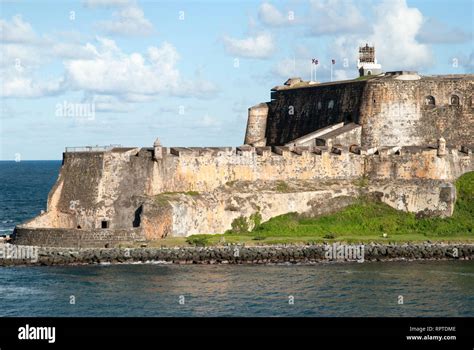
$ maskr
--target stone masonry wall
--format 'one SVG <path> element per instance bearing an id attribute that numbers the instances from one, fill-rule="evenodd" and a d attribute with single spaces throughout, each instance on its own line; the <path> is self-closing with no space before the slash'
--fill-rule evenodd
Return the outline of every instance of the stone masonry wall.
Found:
<path id="1" fill-rule="evenodd" d="M 473 170 L 473 155 L 450 148 L 446 156 L 438 157 L 436 149 L 413 147 L 397 149 L 382 149 L 371 155 L 364 155 L 362 150 L 337 149 L 298 147 L 291 151 L 286 147 L 243 148 L 197 149 L 172 148 L 164 150 L 164 157 L 155 162 L 152 158 L 152 152 L 147 149 L 99 154 L 66 154 L 57 185 L 53 188 L 48 205 L 49 212 L 24 225 L 34 227 L 58 227 L 90 229 L 100 228 L 101 220 L 109 220 L 110 228 L 132 227 L 139 224 L 140 207 L 146 198 L 166 192 L 209 192 L 234 181 L 352 180 L 365 175 L 374 179 L 436 179 L 452 181 L 464 173 Z"/>
<path id="2" fill-rule="evenodd" d="M 424 77 L 418 80 L 399 80 L 392 78 L 373 79 L 369 81 L 363 95 L 359 119 L 362 126 L 362 145 L 369 147 L 390 146 L 409 146 L 435 144 L 438 138 L 444 137 L 449 145 L 471 144 L 474 137 L 474 111 L 471 99 L 474 83 L 474 78 L 436 78 Z M 460 100 L 460 105 L 452 105 L 450 101 L 452 95 L 458 96 Z M 432 96 L 435 102 L 434 106 L 426 105 L 427 96 Z"/>
<path id="3" fill-rule="evenodd" d="M 282 145 L 316 130 L 341 122 L 359 122 L 359 111 L 364 90 L 367 82 L 363 81 L 330 83 L 308 87 L 278 90 L 272 93 L 274 98 L 269 104 L 269 112 L 267 122 L 267 145 Z"/>
<path id="4" fill-rule="evenodd" d="M 100 248 L 117 246 L 121 243 L 126 242 L 146 240 L 141 229 L 109 229 L 105 230 L 101 229 L 86 230 L 78 229 L 54 228 L 38 228 L 16 227 L 14 234 L 14 240 L 15 244 L 24 245 L 40 246 L 59 247 L 72 247 L 76 248 L 87 247 L 95 247 Z"/>
<path id="5" fill-rule="evenodd" d="M 267 145 L 281 145 L 321 128 L 341 122 L 354 122 L 362 125 L 362 146 L 370 147 L 391 146 L 409 146 L 435 144 L 438 138 L 444 137 L 449 145 L 471 144 L 474 137 L 474 107 L 472 99 L 474 80 L 473 75 L 458 75 L 460 76 L 418 77 L 414 80 L 401 80 L 404 76 L 375 77 L 365 81 L 349 81 L 320 84 L 295 88 L 278 88 L 272 92 L 273 99 L 269 104 L 266 134 Z M 426 99 L 429 95 L 434 98 L 434 106 L 426 105 Z M 459 105 L 452 105 L 451 98 L 455 94 L 459 99 Z"/>

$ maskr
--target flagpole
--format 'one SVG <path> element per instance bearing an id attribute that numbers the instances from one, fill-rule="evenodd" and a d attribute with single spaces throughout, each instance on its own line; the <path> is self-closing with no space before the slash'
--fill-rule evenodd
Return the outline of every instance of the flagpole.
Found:
<path id="1" fill-rule="evenodd" d="M 333 79 L 332 79 L 333 65 L 332 60 L 331 62 L 331 70 L 330 81 L 332 82 Z"/>

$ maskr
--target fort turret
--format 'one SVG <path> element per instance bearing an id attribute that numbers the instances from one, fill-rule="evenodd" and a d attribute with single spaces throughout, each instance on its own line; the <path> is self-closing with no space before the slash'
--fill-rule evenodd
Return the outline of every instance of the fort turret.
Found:
<path id="1" fill-rule="evenodd" d="M 161 143 L 159 139 L 160 138 L 156 138 L 156 139 L 153 145 L 154 153 L 153 151 L 154 157 L 154 159 L 157 160 L 162 159 L 163 155 L 163 146 L 162 148 Z"/>
<path id="2" fill-rule="evenodd" d="M 268 103 L 261 103 L 248 109 L 248 119 L 246 132 L 245 139 L 244 143 L 249 145 L 258 146 L 265 146 L 266 144 L 265 133 L 266 135 L 266 128 L 268 113 Z"/>

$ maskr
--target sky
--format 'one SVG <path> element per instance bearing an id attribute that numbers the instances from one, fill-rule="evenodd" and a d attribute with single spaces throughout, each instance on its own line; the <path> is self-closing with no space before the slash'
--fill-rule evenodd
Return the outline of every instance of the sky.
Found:
<path id="1" fill-rule="evenodd" d="M 473 73 L 474 63 L 473 31 L 474 2 L 470 0 L 416 0 L 326 0 L 250 1 L 58 0 L 2 0 L 0 4 L 0 160 L 37 160 L 60 159 L 65 147 L 92 145 L 112 145 L 151 147 L 157 136 L 164 146 L 237 146 L 243 143 L 248 107 L 270 99 L 270 89 L 295 75 L 310 80 L 312 58 L 319 59 L 316 79 L 322 82 L 331 80 L 331 59 L 335 60 L 332 75 L 333 80 L 357 78 L 357 47 L 368 43 L 375 46 L 377 59 L 383 70 L 416 70 L 423 75 Z"/>

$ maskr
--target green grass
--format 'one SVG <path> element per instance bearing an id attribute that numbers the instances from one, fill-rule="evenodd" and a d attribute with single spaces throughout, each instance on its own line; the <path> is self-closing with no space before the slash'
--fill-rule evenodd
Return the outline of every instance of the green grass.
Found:
<path id="1" fill-rule="evenodd" d="M 363 80 L 367 80 L 375 77 L 378 75 L 369 75 L 365 76 L 361 76 L 357 78 L 353 79 L 357 81 Z"/>
<path id="2" fill-rule="evenodd" d="M 181 194 L 193 196 L 198 196 L 199 194 L 199 192 L 195 191 L 188 191 L 186 192 L 164 192 L 160 195 L 169 195 L 171 196 Z"/>
<path id="3" fill-rule="evenodd" d="M 290 190 L 289 186 L 286 182 L 282 181 L 278 181 L 276 185 L 276 191 L 279 192 L 286 193 L 284 192 L 289 192 Z"/>
<path id="4" fill-rule="evenodd" d="M 181 194 L 192 196 L 199 196 L 199 192 L 195 191 L 189 191 L 185 192 L 164 192 L 159 194 L 154 197 L 155 202 L 160 205 L 166 205 L 168 204 L 170 199 L 171 199 L 175 196 Z"/>
<path id="5" fill-rule="evenodd" d="M 474 171 L 462 176 L 456 183 L 458 197 L 453 216 L 448 218 L 416 218 L 414 214 L 396 210 L 385 204 L 366 200 L 361 200 L 337 213 L 315 218 L 303 218 L 295 213 L 291 213 L 275 217 L 266 222 L 258 224 L 252 232 L 228 232 L 223 235 L 198 235 L 205 236 L 205 245 L 221 244 L 223 240 L 228 243 L 263 244 L 314 243 L 337 241 L 352 242 L 382 242 L 437 241 L 467 241 L 474 242 Z M 384 232 L 388 237 L 383 237 Z"/>

